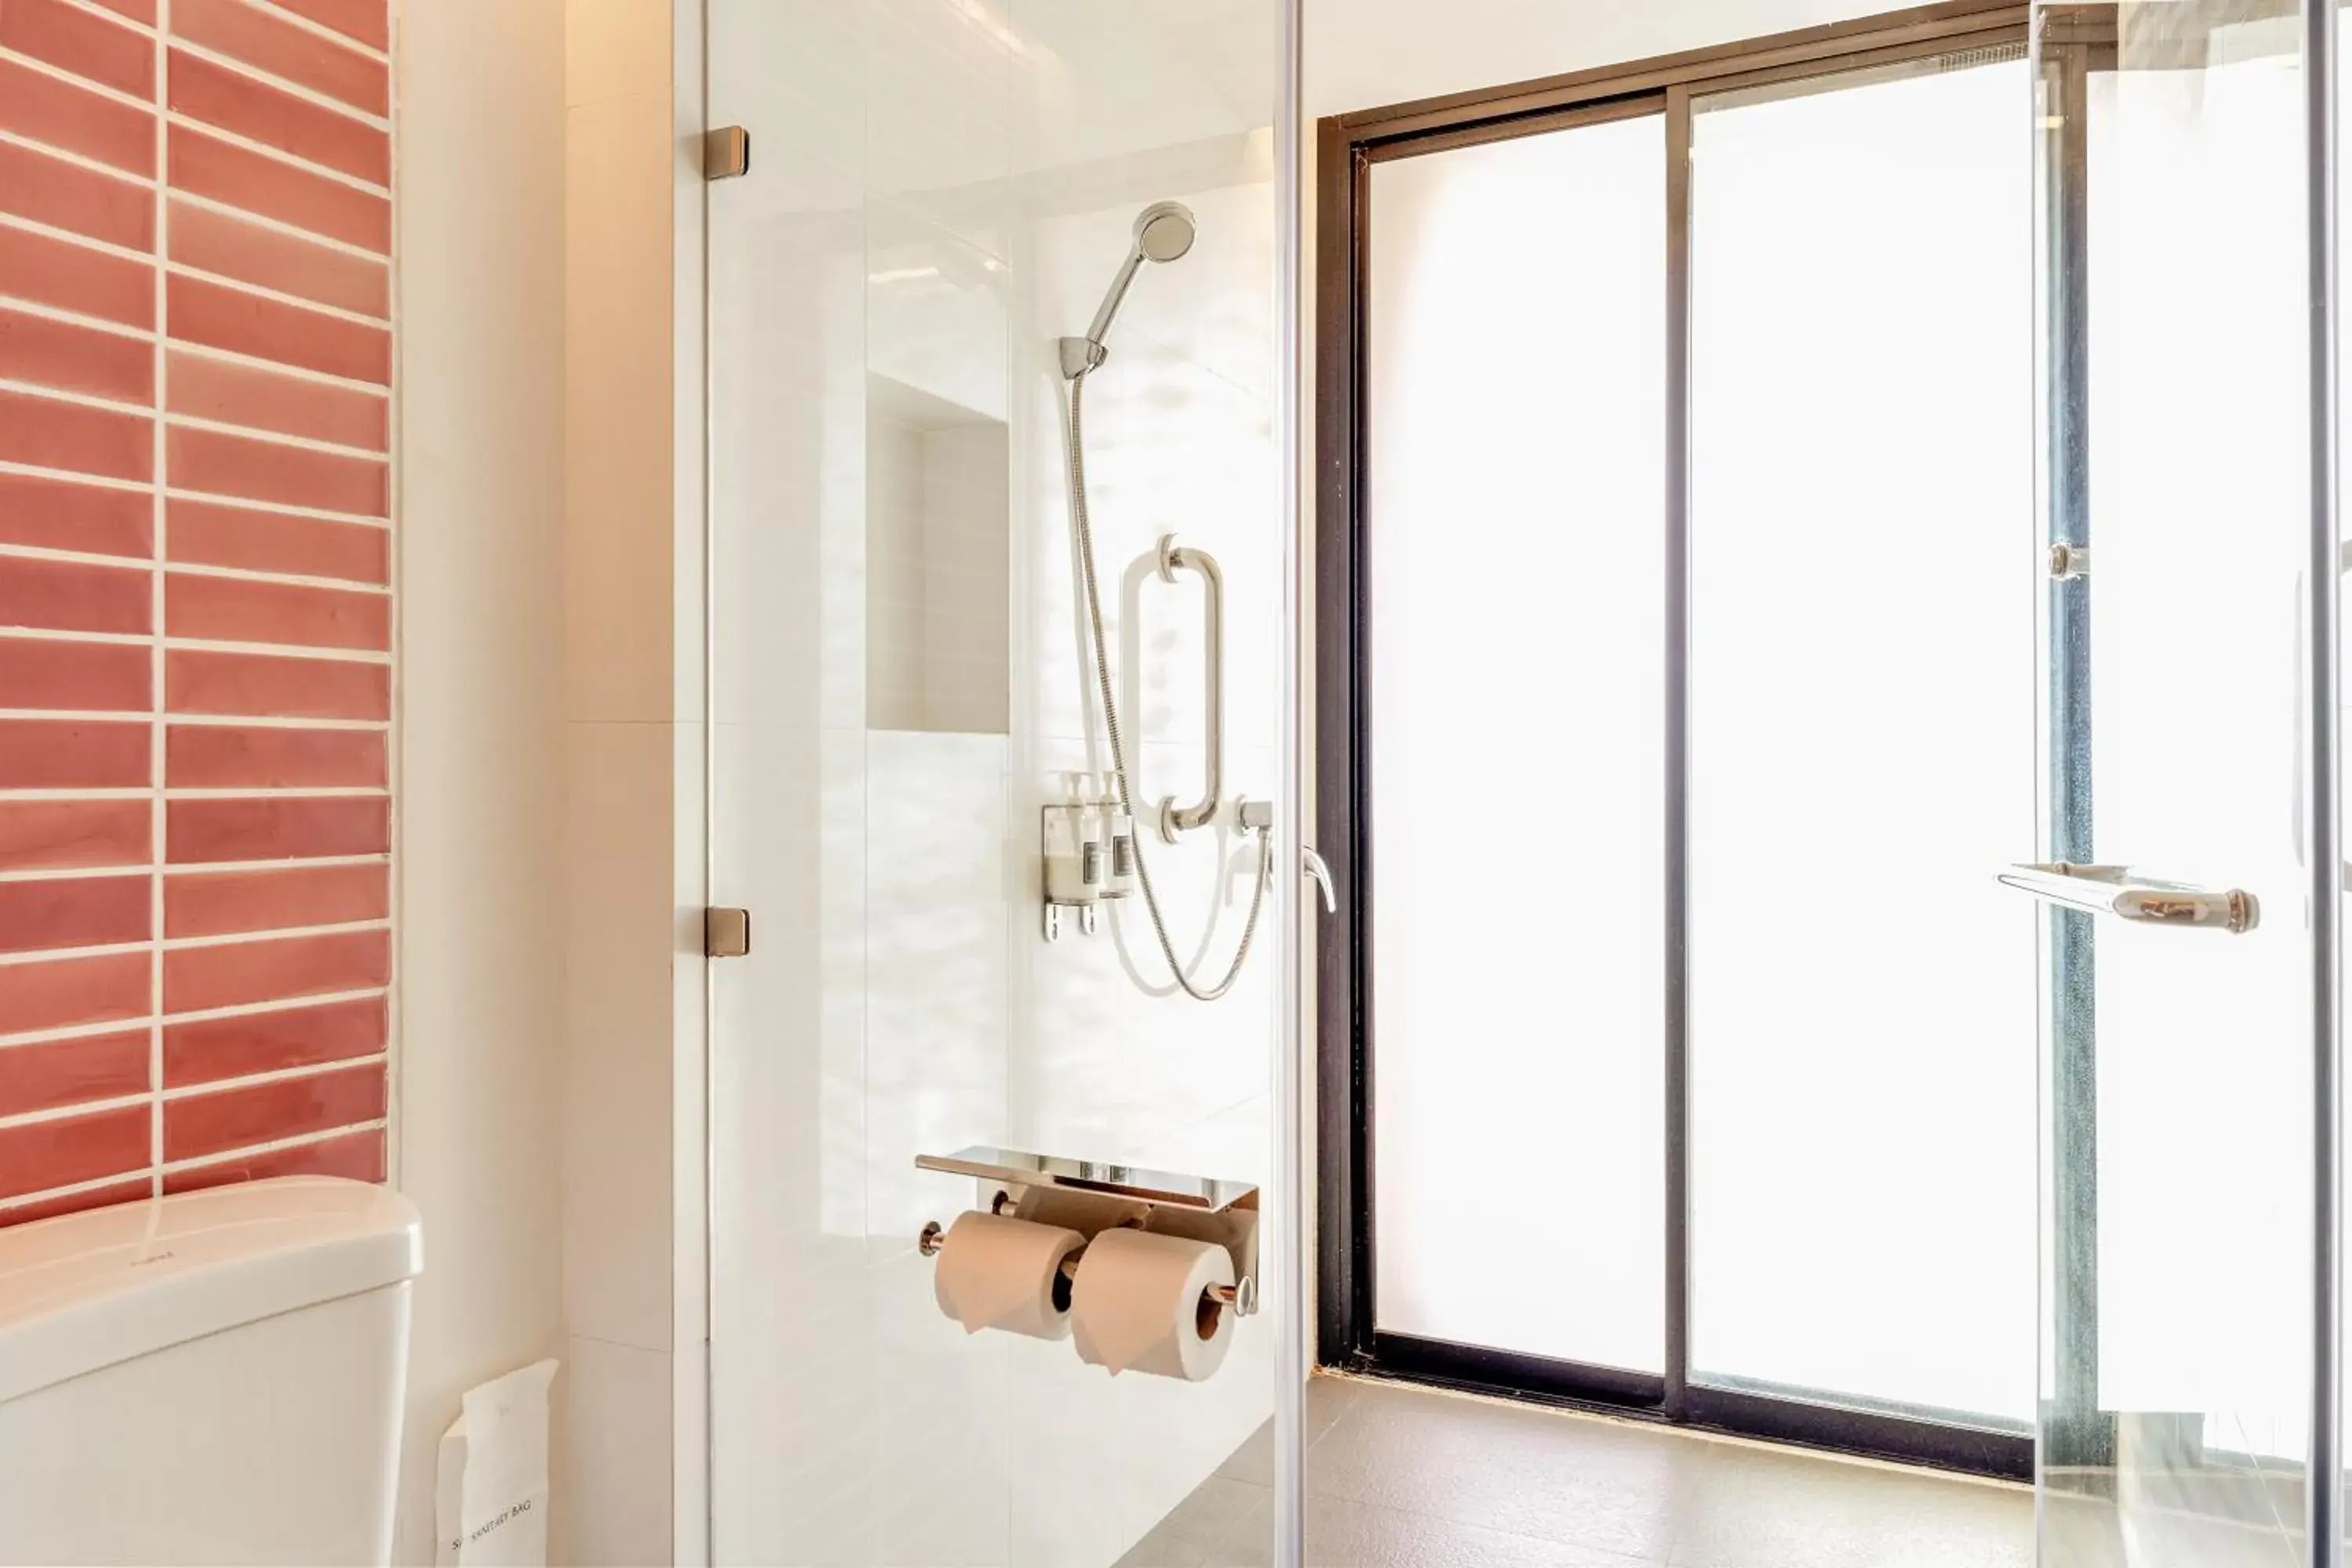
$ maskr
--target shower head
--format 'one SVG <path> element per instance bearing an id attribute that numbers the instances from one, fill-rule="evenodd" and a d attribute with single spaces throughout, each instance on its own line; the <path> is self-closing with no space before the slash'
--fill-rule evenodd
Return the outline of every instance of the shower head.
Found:
<path id="1" fill-rule="evenodd" d="M 1165 263 L 1181 258 L 1193 247 L 1198 226 L 1192 212 L 1180 203 L 1171 201 L 1152 204 L 1139 215 L 1133 226 L 1131 247 L 1083 339 L 1062 341 L 1065 374 L 1072 376 L 1098 365 L 1105 355 L 1103 341 L 1134 277 L 1144 262 Z"/>

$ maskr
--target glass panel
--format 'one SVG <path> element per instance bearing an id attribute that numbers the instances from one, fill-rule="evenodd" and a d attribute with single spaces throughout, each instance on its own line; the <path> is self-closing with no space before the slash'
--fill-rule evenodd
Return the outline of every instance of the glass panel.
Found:
<path id="1" fill-rule="evenodd" d="M 2036 551 L 2030 521 L 2029 164 L 2019 155 L 2014 118 L 2028 87 L 2024 60 L 1959 58 L 1696 104 L 1693 213 L 1690 1019 L 1694 1377 L 1884 1407 L 2026 1423 L 2032 1412 L 2034 1016 L 2031 906 L 1992 879 L 2033 841 Z"/>
<path id="2" fill-rule="evenodd" d="M 709 187 L 712 475 L 713 899 L 754 911 L 751 954 L 712 967 L 711 1373 L 715 1554 L 729 1563 L 1105 1566 L 1140 1542 L 1258 1431 L 1273 1408 L 1274 1314 L 1236 1315 L 1223 1364 L 1197 1386 L 1083 1363 L 1075 1340 L 966 1329 L 942 1312 L 919 1234 L 987 1201 L 973 1174 L 918 1170 L 916 1160 L 981 1145 L 1188 1178 L 1262 1184 L 1272 1163 L 1275 942 L 1292 883 L 1281 877 L 1240 984 L 1213 1007 L 1174 997 L 1139 899 L 1049 943 L 1040 922 L 1041 816 L 1047 802 L 1103 800 L 1107 758 L 1078 607 L 1055 339 L 1086 331 L 1149 203 L 1181 201 L 1197 218 L 1197 243 L 1135 277 L 1085 404 L 1107 626 L 1140 797 L 1193 794 L 1204 771 L 1201 591 L 1158 582 L 1152 547 L 1162 531 L 1216 556 L 1225 582 L 1224 800 L 1215 828 L 1146 849 L 1181 953 L 1217 973 L 1234 948 L 1261 860 L 1232 797 L 1275 798 L 1288 694 L 1282 685 L 1284 541 L 1275 400 L 1274 0 L 1198 7 L 1106 7 L 1088 0 L 709 0 L 710 119 L 751 132 L 751 172 Z M 1265 1558 L 1272 1514 L 1245 1494 L 1185 1517 L 1242 1561 Z"/>
<path id="3" fill-rule="evenodd" d="M 1378 1318 L 1381 1330 L 1649 1372 L 1663 1368 L 1663 689 L 1664 131 L 1655 115 L 1375 164 L 1369 340 L 1371 830 Z"/>
<path id="4" fill-rule="evenodd" d="M 2126 4 L 2112 7 L 2037 6 L 2042 195 L 2044 520 L 2053 540 L 2089 543 L 2090 574 L 2051 591 L 2053 756 L 2078 758 L 2074 807 L 2054 788 L 2047 845 L 2058 857 L 2118 864 L 2258 900 L 2261 924 L 2242 937 L 2162 930 L 2069 913 L 2047 922 L 2054 980 L 2044 1046 L 2055 1110 L 2045 1135 L 2051 1264 L 2043 1310 L 2043 1561 L 2053 1564 L 2297 1563 L 2308 1397 L 2309 946 L 2296 816 L 2301 575 L 2307 553 L 2303 97 L 2294 16 L 2256 4 Z"/>

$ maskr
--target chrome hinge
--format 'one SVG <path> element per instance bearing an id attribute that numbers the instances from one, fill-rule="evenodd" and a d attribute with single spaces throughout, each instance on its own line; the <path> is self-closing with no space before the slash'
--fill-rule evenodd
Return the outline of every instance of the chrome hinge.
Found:
<path id="1" fill-rule="evenodd" d="M 729 126 L 707 132 L 704 138 L 703 155 L 703 174 L 706 180 L 710 181 L 740 176 L 748 173 L 751 151 L 748 132 L 740 126 Z"/>
<path id="2" fill-rule="evenodd" d="M 704 949 L 706 956 L 711 958 L 739 958 L 749 955 L 751 944 L 751 913 L 746 908 L 711 907 L 704 910 Z"/>
<path id="3" fill-rule="evenodd" d="M 2051 545 L 2049 552 L 2049 574 L 2056 581 L 2072 581 L 2088 576 L 2090 569 L 2089 547 L 2061 542 Z"/>

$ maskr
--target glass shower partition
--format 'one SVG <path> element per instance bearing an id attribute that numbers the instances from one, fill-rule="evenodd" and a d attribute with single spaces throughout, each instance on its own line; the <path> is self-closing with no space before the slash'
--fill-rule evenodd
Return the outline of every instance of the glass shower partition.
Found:
<path id="1" fill-rule="evenodd" d="M 2314 560 L 2335 565 L 2333 518 L 2315 551 L 2304 33 L 2294 7 L 2252 0 L 2034 5 L 2039 305 L 2039 512 L 2042 843 L 2002 879 L 2042 900 L 2043 1269 L 2039 1446 L 2042 1561 L 2061 1565 L 2302 1564 L 2309 1456 L 2335 1453 L 2329 1400 L 2315 1432 L 2314 1318 L 2334 1258 L 2315 1239 L 2314 1181 L 2334 1170 L 2314 1093 L 2329 1093 L 2335 1027 L 2312 999 L 2332 993 L 2333 896 L 2316 906 L 2312 846 L 2336 852 L 2310 811 L 2315 748 L 2334 742 L 2315 675 Z"/>
<path id="2" fill-rule="evenodd" d="M 966 1329 L 941 1311 L 923 1230 L 989 1203 L 986 1183 L 916 1165 L 979 1144 L 1266 1188 L 1276 1168 L 1278 997 L 1297 879 L 1277 875 L 1255 948 L 1231 994 L 1207 1006 L 1177 994 L 1139 898 L 1046 910 L 1040 824 L 1096 835 L 1103 878 L 1124 876 L 1106 745 L 1066 483 L 1065 337 L 1084 332 L 1148 203 L 1181 202 L 1198 226 L 1189 252 L 1138 272 L 1085 395 L 1088 493 L 1139 839 L 1180 957 L 1213 980 L 1236 948 L 1268 841 L 1237 801 L 1286 802 L 1289 690 L 1275 127 L 1282 20 L 1276 0 L 1150 7 L 1049 0 L 709 0 L 709 122 L 748 133 L 747 172 L 709 184 L 712 902 L 751 911 L 749 954 L 712 965 L 712 1540 L 726 1563 L 1109 1565 L 1152 1531 L 1267 1561 L 1276 1519 L 1265 1443 L 1209 1484 L 1276 1408 L 1276 1313 L 1239 1318 L 1222 1367 L 1199 1384 L 1084 1363 L 1072 1342 Z M 1157 542 L 1164 534 L 1222 565 L 1222 617 L 1208 612 L 1198 572 L 1162 581 Z M 1155 803 L 1199 795 L 1223 763 L 1211 823 L 1160 843 Z M 1276 1239 L 1260 1227 L 1258 1277 L 1271 1299 Z M 1223 703 L 1210 673 L 1222 618 Z"/>

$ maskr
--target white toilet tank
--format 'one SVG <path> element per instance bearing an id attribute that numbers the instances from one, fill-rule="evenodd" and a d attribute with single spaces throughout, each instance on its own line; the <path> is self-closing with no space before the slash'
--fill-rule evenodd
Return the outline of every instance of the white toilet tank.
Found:
<path id="1" fill-rule="evenodd" d="M 292 1177 L 221 1187 L 0 1229 L 0 1563 L 14 1564 L 383 1564 L 389 1558 L 413 1279 L 421 1266 L 421 1225 L 412 1204 L 383 1188 L 327 1177 Z"/>

